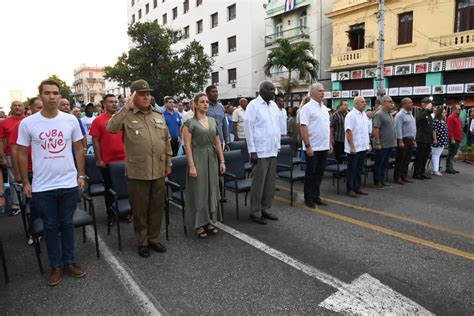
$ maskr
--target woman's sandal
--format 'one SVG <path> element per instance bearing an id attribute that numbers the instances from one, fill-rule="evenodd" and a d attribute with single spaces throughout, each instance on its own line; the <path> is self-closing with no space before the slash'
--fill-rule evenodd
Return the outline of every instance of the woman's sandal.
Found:
<path id="1" fill-rule="evenodd" d="M 202 239 L 207 237 L 207 234 L 205 229 L 203 228 L 205 227 L 201 227 L 197 229 L 196 232 L 198 237 Z"/>
<path id="2" fill-rule="evenodd" d="M 208 224 L 205 229 L 206 229 L 207 233 L 211 235 L 216 235 L 218 233 L 218 229 L 214 226 L 212 224 Z"/>

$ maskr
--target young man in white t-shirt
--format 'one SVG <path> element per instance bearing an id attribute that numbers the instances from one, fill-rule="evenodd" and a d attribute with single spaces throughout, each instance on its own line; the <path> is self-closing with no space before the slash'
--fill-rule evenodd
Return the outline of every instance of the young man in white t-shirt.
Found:
<path id="1" fill-rule="evenodd" d="M 77 119 L 72 115 L 61 112 L 58 109 L 60 99 L 59 86 L 54 80 L 44 80 L 39 87 L 39 96 L 43 103 L 43 109 L 39 112 L 24 119 L 20 124 L 17 142 L 19 167 L 25 196 L 34 200 L 36 208 L 43 223 L 46 246 L 52 272 L 48 278 L 48 285 L 53 286 L 60 283 L 62 274 L 65 270 L 69 275 L 78 278 L 83 277 L 86 273 L 83 269 L 75 264 L 74 233 L 73 215 L 76 208 L 78 189 L 82 189 L 85 183 L 84 160 L 84 154 L 82 142 L 83 136 Z M 28 176 L 28 146 L 32 148 L 33 182 L 31 186 Z M 78 169 L 76 169 L 72 151 L 73 147 Z"/>

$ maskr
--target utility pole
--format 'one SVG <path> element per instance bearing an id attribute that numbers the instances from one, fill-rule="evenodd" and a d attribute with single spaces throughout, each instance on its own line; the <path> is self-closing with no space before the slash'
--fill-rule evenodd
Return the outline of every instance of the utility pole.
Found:
<path id="1" fill-rule="evenodd" d="M 379 5 L 377 14 L 378 22 L 379 35 L 378 36 L 378 51 L 377 72 L 377 97 L 381 97 L 385 95 L 384 88 L 384 30 L 384 0 L 379 0 Z"/>

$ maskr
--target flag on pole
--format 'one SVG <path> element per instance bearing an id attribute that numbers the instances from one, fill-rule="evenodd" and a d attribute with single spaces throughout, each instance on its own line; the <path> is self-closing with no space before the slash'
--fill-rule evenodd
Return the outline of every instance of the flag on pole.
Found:
<path id="1" fill-rule="evenodd" d="M 285 0 L 285 12 L 287 12 L 293 10 L 295 6 L 295 1 L 297 0 Z"/>

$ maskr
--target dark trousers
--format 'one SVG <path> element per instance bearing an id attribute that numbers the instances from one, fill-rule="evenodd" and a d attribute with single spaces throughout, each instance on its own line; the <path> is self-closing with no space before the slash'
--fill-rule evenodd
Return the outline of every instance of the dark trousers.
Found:
<path id="1" fill-rule="evenodd" d="M 366 159 L 366 155 L 367 151 L 361 151 L 354 154 L 348 154 L 347 168 L 346 175 L 346 192 L 356 191 L 360 190 L 361 184 L 361 175 L 363 172 L 364 164 Z"/>
<path id="2" fill-rule="evenodd" d="M 394 174 L 395 179 L 406 178 L 408 174 L 408 167 L 410 163 L 413 149 L 413 138 L 403 138 L 404 148 L 398 147 L 397 148 L 396 162 Z"/>
<path id="3" fill-rule="evenodd" d="M 425 143 L 417 142 L 416 158 L 415 160 L 414 167 L 414 171 L 413 175 L 416 176 L 420 176 L 424 174 L 425 172 L 425 168 L 431 149 L 431 144 L 427 143 Z"/>
<path id="4" fill-rule="evenodd" d="M 179 150 L 180 144 L 181 143 L 177 140 L 171 139 L 172 156 L 174 157 L 177 156 Z"/>
<path id="5" fill-rule="evenodd" d="M 374 180 L 374 184 L 383 184 L 385 181 L 385 175 L 388 168 L 389 159 L 392 151 L 392 148 L 384 148 L 380 149 L 376 149 L 375 152 L 375 161 L 373 173 Z"/>
<path id="6" fill-rule="evenodd" d="M 74 232 L 73 215 L 76 208 L 78 192 L 78 187 L 73 188 L 57 189 L 41 192 L 33 192 L 33 198 L 37 211 L 43 223 L 44 229 L 44 238 L 46 242 L 47 252 L 51 268 L 61 267 L 75 263 L 75 253 Z"/>
<path id="7" fill-rule="evenodd" d="M 149 244 L 158 242 L 160 232 L 162 223 L 165 198 L 165 177 L 153 180 L 146 180 L 128 179 L 127 183 L 128 187 L 129 199 L 133 215 L 134 230 L 139 246 L 148 246 Z"/>
<path id="8" fill-rule="evenodd" d="M 304 183 L 304 197 L 305 201 L 311 201 L 311 202 L 320 198 L 320 185 L 323 178 L 328 151 L 324 150 L 325 151 L 314 151 L 314 155 L 310 158 L 306 153 L 306 167 Z"/>
<path id="9" fill-rule="evenodd" d="M 344 146 L 344 142 L 334 142 L 334 143 L 333 147 L 336 160 L 340 163 L 342 163 L 344 159 L 340 157 L 345 155 Z"/>
<path id="10" fill-rule="evenodd" d="M 108 166 L 107 164 L 105 168 L 99 168 L 102 174 L 104 181 L 105 192 L 104 196 L 106 208 L 107 215 L 110 216 L 114 216 L 113 210 L 112 212 L 110 208 L 112 206 L 114 202 L 114 198 L 112 194 L 108 190 L 112 188 L 111 184 L 111 180 Z"/>
<path id="11" fill-rule="evenodd" d="M 457 142 L 457 141 L 453 144 L 454 143 L 450 143 L 448 149 L 448 153 L 446 161 L 446 171 L 454 171 L 453 162 L 454 164 L 454 159 L 459 147 L 460 142 Z"/>

